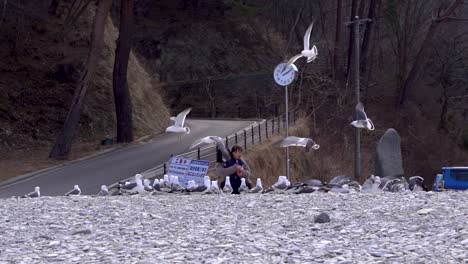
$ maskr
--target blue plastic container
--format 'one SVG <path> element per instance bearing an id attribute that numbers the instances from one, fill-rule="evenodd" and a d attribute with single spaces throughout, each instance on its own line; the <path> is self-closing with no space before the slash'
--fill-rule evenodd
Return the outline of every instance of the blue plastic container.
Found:
<path id="1" fill-rule="evenodd" d="M 443 183 L 444 189 L 463 190 L 468 190 L 468 167 L 444 167 L 443 170 Z"/>

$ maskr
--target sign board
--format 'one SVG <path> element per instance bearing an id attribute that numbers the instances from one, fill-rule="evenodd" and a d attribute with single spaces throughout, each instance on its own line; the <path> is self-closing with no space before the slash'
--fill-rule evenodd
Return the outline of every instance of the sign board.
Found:
<path id="1" fill-rule="evenodd" d="M 205 160 L 192 160 L 187 158 L 179 157 L 173 157 L 171 160 L 170 166 L 168 171 L 168 175 L 178 176 L 179 182 L 180 185 L 185 188 L 187 187 L 187 182 L 190 180 L 196 181 L 194 182 L 199 185 L 204 185 L 204 177 L 207 173 L 210 162 Z"/>

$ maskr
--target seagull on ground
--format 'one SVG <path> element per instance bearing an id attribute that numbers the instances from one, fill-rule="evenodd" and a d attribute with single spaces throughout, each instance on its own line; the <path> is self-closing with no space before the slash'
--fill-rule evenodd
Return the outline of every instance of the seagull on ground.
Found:
<path id="1" fill-rule="evenodd" d="M 379 187 L 381 183 L 380 177 L 378 176 L 371 175 L 371 178 L 367 179 L 362 186 L 361 192 L 366 193 L 375 192 L 380 191 Z"/>
<path id="2" fill-rule="evenodd" d="M 423 183 L 424 179 L 420 176 L 414 176 L 409 178 L 409 189 L 412 191 L 428 191 L 428 190 L 424 185 Z"/>
<path id="3" fill-rule="evenodd" d="M 248 192 L 249 190 L 246 184 L 246 180 L 245 178 L 241 178 L 241 184 L 238 190 L 240 194 L 241 193 L 244 192 Z"/>
<path id="4" fill-rule="evenodd" d="M 109 195 L 109 191 L 107 186 L 106 185 L 102 185 L 100 190 L 98 194 L 96 195 L 101 196 L 107 196 Z"/>
<path id="5" fill-rule="evenodd" d="M 223 186 L 223 192 L 227 193 L 232 194 L 233 190 L 232 186 L 230 182 L 230 176 L 226 176 L 224 188 Z"/>
<path id="6" fill-rule="evenodd" d="M 260 178 L 257 178 L 256 185 L 255 187 L 249 190 L 249 193 L 261 193 L 263 190 L 262 183 Z"/>
<path id="7" fill-rule="evenodd" d="M 139 193 L 144 193 L 144 188 L 141 174 L 136 174 L 135 177 L 135 181 L 133 182 L 125 183 L 122 187 L 121 185 L 121 190 L 126 193 L 132 194 Z"/>
<path id="8" fill-rule="evenodd" d="M 74 188 L 66 193 L 65 196 L 79 196 L 81 193 L 81 191 L 78 185 L 74 185 Z"/>
<path id="9" fill-rule="evenodd" d="M 218 186 L 218 181 L 216 180 L 212 181 L 211 182 L 210 192 L 216 194 L 220 194 L 221 192 Z"/>
<path id="10" fill-rule="evenodd" d="M 166 127 L 166 132 L 180 133 L 189 134 L 190 132 L 190 128 L 186 126 L 184 127 L 186 117 L 190 112 L 193 109 L 191 108 L 187 108 L 176 116 L 177 117 L 171 117 L 171 119 L 174 123 L 173 125 L 167 128 Z M 180 141 L 180 137 L 179 135 L 179 139 Z"/>
<path id="11" fill-rule="evenodd" d="M 144 185 L 144 190 L 148 192 L 150 192 L 154 191 L 153 187 L 151 186 L 150 181 L 149 179 L 144 179 L 143 183 Z"/>
<path id="12" fill-rule="evenodd" d="M 31 192 L 21 197 L 23 198 L 39 198 L 40 196 L 40 187 L 36 186 L 34 190 L 34 191 Z"/>
<path id="13" fill-rule="evenodd" d="M 357 120 L 351 122 L 351 125 L 357 128 L 361 128 L 370 130 L 371 131 L 375 129 L 375 127 L 372 121 L 368 118 L 366 113 L 365 113 L 363 104 L 360 102 L 356 105 L 355 110 Z"/>
<path id="14" fill-rule="evenodd" d="M 302 138 L 294 136 L 289 136 L 275 143 L 274 146 L 279 147 L 288 147 L 295 146 L 304 147 L 306 152 L 309 152 L 311 149 L 316 150 L 320 148 L 320 146 L 314 142 L 311 138 Z"/>
<path id="15" fill-rule="evenodd" d="M 307 63 L 311 62 L 317 58 L 318 52 L 317 48 L 314 44 L 311 48 L 310 46 L 310 42 L 311 34 L 313 28 L 314 22 L 312 22 L 306 31 L 304 37 L 304 44 L 303 42 L 304 47 L 303 51 L 299 54 L 296 55 L 289 59 L 289 60 L 286 64 L 283 71 L 284 71 L 289 68 L 290 65 L 294 65 L 294 64 L 299 58 L 303 57 L 307 58 Z"/>

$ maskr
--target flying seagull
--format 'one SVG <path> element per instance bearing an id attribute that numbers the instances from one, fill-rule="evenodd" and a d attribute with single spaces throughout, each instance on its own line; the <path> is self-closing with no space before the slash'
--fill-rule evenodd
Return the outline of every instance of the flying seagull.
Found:
<path id="1" fill-rule="evenodd" d="M 276 147 L 285 147 L 296 146 L 305 147 L 305 151 L 308 152 L 312 149 L 316 150 L 320 148 L 320 146 L 314 142 L 311 138 L 301 138 L 294 136 L 290 136 L 276 143 L 275 144 Z"/>
<path id="2" fill-rule="evenodd" d="M 74 185 L 74 188 L 66 193 L 65 196 L 79 196 L 81 193 L 81 191 L 78 185 Z"/>
<path id="3" fill-rule="evenodd" d="M 228 160 L 231 158 L 229 153 L 222 138 L 217 136 L 207 136 L 197 140 L 191 145 L 189 149 L 193 149 L 201 145 L 205 144 L 216 145 L 221 152 L 224 159 Z"/>
<path id="4" fill-rule="evenodd" d="M 167 128 L 166 127 L 166 132 L 181 133 L 189 134 L 190 132 L 190 128 L 188 127 L 184 127 L 186 117 L 192 109 L 193 108 L 187 108 L 176 116 L 177 117 L 171 117 L 171 119 L 174 123 L 173 125 Z M 179 138 L 180 140 L 180 135 Z"/>
<path id="5" fill-rule="evenodd" d="M 364 110 L 364 107 L 362 103 L 360 101 L 356 106 L 355 108 L 357 120 L 351 122 L 351 126 L 352 125 L 357 128 L 364 128 L 372 131 L 373 130 L 375 129 L 373 122 L 367 116 Z"/>
<path id="6" fill-rule="evenodd" d="M 109 193 L 108 189 L 106 185 L 102 185 L 100 191 L 97 195 L 100 196 L 108 196 L 109 194 Z"/>
<path id="7" fill-rule="evenodd" d="M 300 58 L 303 57 L 307 58 L 307 63 L 309 63 L 316 59 L 318 54 L 317 48 L 315 45 L 311 47 L 310 46 L 310 39 L 312 30 L 314 23 L 315 22 L 312 22 L 306 31 L 305 35 L 304 36 L 304 49 L 301 53 L 296 55 L 289 59 L 289 60 L 283 70 L 284 71 L 289 68 L 290 64 L 291 65 Z"/>
<path id="8" fill-rule="evenodd" d="M 40 187 L 36 186 L 34 191 L 24 195 L 24 196 L 21 197 L 23 198 L 39 198 L 40 196 Z"/>

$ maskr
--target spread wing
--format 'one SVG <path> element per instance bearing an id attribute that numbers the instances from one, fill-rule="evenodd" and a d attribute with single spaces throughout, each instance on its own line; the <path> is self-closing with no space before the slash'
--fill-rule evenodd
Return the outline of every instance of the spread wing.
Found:
<path id="1" fill-rule="evenodd" d="M 289 59 L 285 66 L 286 67 L 284 67 L 282 72 L 285 72 L 288 68 L 289 70 L 289 66 L 294 65 L 294 63 L 300 58 L 304 56 L 302 54 L 298 54 Z M 296 71 L 297 67 L 294 66 Z"/>
<path id="2" fill-rule="evenodd" d="M 181 127 L 183 127 L 186 117 L 192 109 L 193 108 L 188 108 L 186 109 L 177 115 L 175 122 L 175 125 Z"/>
<path id="3" fill-rule="evenodd" d="M 305 151 L 308 152 L 312 149 L 316 150 L 319 149 L 320 146 L 319 145 L 315 143 L 315 141 L 310 138 L 307 138 L 307 142 L 305 147 Z"/>
<path id="4" fill-rule="evenodd" d="M 311 33 L 313 28 L 314 22 L 312 22 L 306 31 L 306 32 L 304 36 L 304 50 L 309 50 L 310 45 L 310 41 Z"/>
<path id="5" fill-rule="evenodd" d="M 362 103 L 360 101 L 356 106 L 355 110 L 356 114 L 357 121 L 358 120 L 367 120 L 367 116 L 364 110 L 364 107 Z"/>

